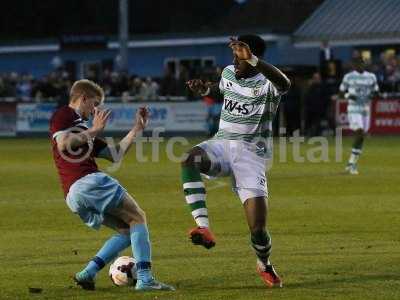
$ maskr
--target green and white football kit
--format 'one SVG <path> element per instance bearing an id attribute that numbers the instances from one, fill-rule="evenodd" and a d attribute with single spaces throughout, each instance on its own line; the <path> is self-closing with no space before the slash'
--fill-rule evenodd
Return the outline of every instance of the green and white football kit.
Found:
<path id="1" fill-rule="evenodd" d="M 279 104 L 281 94 L 265 76 L 260 73 L 253 77 L 240 79 L 235 78 L 234 66 L 230 65 L 223 70 L 219 86 L 220 91 L 224 98 L 218 131 L 213 138 L 197 145 L 205 151 L 211 161 L 211 167 L 207 175 L 212 177 L 231 176 L 232 180 L 232 187 L 243 203 L 251 197 L 268 197 L 266 173 L 266 167 L 272 156 L 272 122 Z"/>
<path id="2" fill-rule="evenodd" d="M 353 71 L 345 75 L 340 86 L 340 91 L 344 93 L 349 100 L 347 109 L 349 125 L 350 129 L 354 131 L 361 129 L 365 132 L 368 132 L 370 125 L 370 104 L 373 93 L 379 91 L 377 80 L 375 74 L 365 71 L 361 73 Z"/>

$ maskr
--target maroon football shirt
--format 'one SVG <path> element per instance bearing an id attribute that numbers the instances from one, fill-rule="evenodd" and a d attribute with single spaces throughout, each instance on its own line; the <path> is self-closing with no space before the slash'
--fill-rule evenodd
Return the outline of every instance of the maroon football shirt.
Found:
<path id="1" fill-rule="evenodd" d="M 91 173 L 98 172 L 98 167 L 94 159 L 102 149 L 106 147 L 107 145 L 105 141 L 96 137 L 91 141 L 75 149 L 67 150 L 60 152 L 57 147 L 56 141 L 56 137 L 63 132 L 71 132 L 75 133 L 84 131 L 88 128 L 86 123 L 76 111 L 68 106 L 64 106 L 55 111 L 50 120 L 50 135 L 52 146 L 53 157 L 57 168 L 65 196 L 67 195 L 70 187 L 77 180 Z"/>

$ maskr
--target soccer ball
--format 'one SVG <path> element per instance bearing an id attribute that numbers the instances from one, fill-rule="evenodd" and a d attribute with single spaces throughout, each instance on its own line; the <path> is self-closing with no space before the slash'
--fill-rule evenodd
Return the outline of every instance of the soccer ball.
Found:
<path id="1" fill-rule="evenodd" d="M 110 266 L 109 273 L 110 278 L 113 283 L 118 286 L 131 285 L 135 285 L 137 281 L 137 275 L 136 262 L 134 258 L 127 256 L 121 256 L 114 261 Z"/>

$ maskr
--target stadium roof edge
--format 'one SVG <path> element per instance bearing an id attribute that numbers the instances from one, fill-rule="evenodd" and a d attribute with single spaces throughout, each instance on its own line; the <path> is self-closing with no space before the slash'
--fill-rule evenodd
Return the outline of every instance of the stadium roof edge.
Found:
<path id="1" fill-rule="evenodd" d="M 53 52 L 61 50 L 59 44 L 45 44 L 41 45 L 37 44 L 39 45 L 34 45 L 14 46 L 0 46 L 0 54 L 15 53 L 21 53 L 40 52 Z"/>
<path id="2" fill-rule="evenodd" d="M 400 1 L 386 0 L 354 0 L 350 1 L 346 0 L 325 0 L 305 21 L 293 34 L 293 40 L 295 47 L 311 47 L 320 46 L 322 41 L 328 41 L 330 45 L 339 46 L 368 45 L 398 43 L 400 39 L 400 24 L 397 19 L 400 14 Z"/>
<path id="3" fill-rule="evenodd" d="M 330 46 L 352 46 L 377 45 L 400 44 L 400 37 L 398 38 L 384 38 L 378 39 L 380 38 L 372 39 L 362 39 L 342 40 L 330 40 L 329 43 Z M 295 42 L 294 45 L 297 48 L 307 48 L 320 47 L 322 43 L 325 40 L 311 40 L 309 41 L 305 41 Z"/>
<path id="4" fill-rule="evenodd" d="M 146 40 L 129 41 L 128 46 L 130 48 L 157 47 L 180 46 L 206 45 L 217 44 L 224 44 L 228 43 L 231 36 L 225 36 L 210 37 L 194 38 L 184 38 L 168 39 Z M 281 38 L 281 35 L 271 34 L 258 34 L 266 41 L 275 41 Z M 119 48 L 119 43 L 115 41 L 116 42 L 110 42 L 108 46 L 111 49 Z"/>
<path id="5" fill-rule="evenodd" d="M 127 43 L 129 48 L 163 47 L 180 46 L 206 45 L 217 44 L 223 44 L 228 43 L 231 36 L 228 35 L 224 36 L 209 37 L 183 38 L 172 38 L 164 39 L 142 40 L 131 40 Z M 59 43 L 52 43 L 50 44 L 23 45 L 19 46 L 18 45 L 12 46 L 0 46 L 0 54 L 13 53 L 43 52 L 58 52 L 61 48 Z M 276 41 L 285 36 L 283 35 L 271 34 L 258 34 L 266 41 Z M 119 41 L 109 41 L 107 45 L 107 49 L 119 49 Z"/>

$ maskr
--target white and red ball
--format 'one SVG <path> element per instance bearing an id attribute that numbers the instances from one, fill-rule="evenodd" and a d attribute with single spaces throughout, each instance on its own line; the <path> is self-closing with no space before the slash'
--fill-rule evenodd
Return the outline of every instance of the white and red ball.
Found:
<path id="1" fill-rule="evenodd" d="M 120 286 L 131 285 L 135 285 L 137 281 L 137 275 L 136 262 L 134 258 L 127 256 L 121 256 L 114 261 L 110 266 L 109 273 L 111 280 L 115 285 Z"/>

